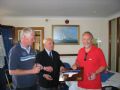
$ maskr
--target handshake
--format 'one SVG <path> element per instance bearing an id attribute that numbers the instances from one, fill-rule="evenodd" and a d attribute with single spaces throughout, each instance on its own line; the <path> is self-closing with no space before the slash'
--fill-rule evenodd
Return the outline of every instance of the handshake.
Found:
<path id="1" fill-rule="evenodd" d="M 50 66 L 45 66 L 47 67 L 40 65 L 42 64 L 34 64 L 33 68 L 32 69 L 33 74 L 37 74 L 38 73 L 42 70 L 49 72 L 52 72 L 53 70 L 54 69 Z"/>
<path id="2" fill-rule="evenodd" d="M 53 67 L 51 66 L 43 66 L 40 64 L 35 64 L 33 67 L 32 72 L 33 74 L 37 74 L 38 73 L 42 70 L 46 71 L 50 73 L 53 72 Z M 43 77 L 47 80 L 52 80 L 54 79 L 50 76 L 52 75 L 47 74 L 43 74 Z M 60 68 L 60 72 L 64 72 L 65 70 L 65 69 L 62 65 Z"/>

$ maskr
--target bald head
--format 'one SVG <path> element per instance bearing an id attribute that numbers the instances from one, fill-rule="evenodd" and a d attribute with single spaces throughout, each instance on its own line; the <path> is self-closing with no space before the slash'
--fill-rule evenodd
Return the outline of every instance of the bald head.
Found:
<path id="1" fill-rule="evenodd" d="M 52 38 L 47 38 L 43 40 L 43 42 L 45 49 L 50 50 L 48 51 L 52 51 L 54 48 L 54 42 Z"/>
<path id="2" fill-rule="evenodd" d="M 89 35 L 92 40 L 93 38 L 93 36 L 91 32 L 87 31 L 85 32 L 84 32 L 82 36 Z"/>

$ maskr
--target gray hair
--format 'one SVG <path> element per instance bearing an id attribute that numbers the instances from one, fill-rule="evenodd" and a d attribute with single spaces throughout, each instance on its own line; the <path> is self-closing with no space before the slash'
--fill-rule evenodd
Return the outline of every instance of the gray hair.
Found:
<path id="1" fill-rule="evenodd" d="M 54 42 L 52 38 L 47 38 L 43 40 L 43 44 L 44 44 L 48 41 L 52 41 L 54 45 Z"/>
<path id="2" fill-rule="evenodd" d="M 31 30 L 33 29 L 29 27 L 25 27 L 25 29 L 24 27 L 20 33 L 20 41 L 23 37 L 24 36 L 28 36 L 35 31 Z"/>
<path id="3" fill-rule="evenodd" d="M 88 31 L 87 31 L 85 32 L 84 32 L 82 36 L 86 35 L 84 34 L 89 34 L 91 37 L 92 40 L 94 38 L 92 33 Z"/>

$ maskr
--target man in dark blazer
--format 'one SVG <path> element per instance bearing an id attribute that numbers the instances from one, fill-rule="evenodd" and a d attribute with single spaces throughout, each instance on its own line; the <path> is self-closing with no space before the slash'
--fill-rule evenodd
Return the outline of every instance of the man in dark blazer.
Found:
<path id="1" fill-rule="evenodd" d="M 39 80 L 40 90 L 58 90 L 59 78 L 59 76 L 60 72 L 64 71 L 64 66 L 60 59 L 60 55 L 55 51 L 53 50 L 54 46 L 54 43 L 52 39 L 50 38 L 48 38 L 43 41 L 44 45 L 44 50 L 41 52 L 37 54 L 36 59 L 36 63 L 39 63 L 43 66 L 47 66 L 45 67 L 44 67 L 42 71 L 38 74 L 39 76 Z"/>

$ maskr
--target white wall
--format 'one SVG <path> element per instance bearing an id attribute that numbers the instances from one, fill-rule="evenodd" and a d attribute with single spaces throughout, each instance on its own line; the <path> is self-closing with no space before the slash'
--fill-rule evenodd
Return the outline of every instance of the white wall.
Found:
<path id="1" fill-rule="evenodd" d="M 116 18 L 120 17 L 120 12 L 116 13 L 108 17 L 107 20 L 115 19 Z"/>
<path id="2" fill-rule="evenodd" d="M 1 21 L 2 17 L 0 15 L 0 25 L 1 23 L 2 19 Z"/>
<path id="3" fill-rule="evenodd" d="M 72 17 L 70 18 L 58 17 L 54 18 L 50 17 L 46 19 L 48 19 L 48 22 L 45 21 L 46 18 L 38 17 L 4 17 L 3 19 L 2 17 L 1 24 L 12 25 L 18 27 L 28 27 L 26 26 L 34 27 L 45 27 L 45 38 L 48 37 L 52 37 L 52 25 L 62 25 L 66 23 L 64 23 L 65 19 L 69 19 L 70 21 L 69 25 L 80 25 L 80 40 L 81 38 L 82 33 L 89 30 L 91 32 L 92 32 L 95 38 L 99 38 L 102 42 L 101 46 L 100 46 L 102 49 L 105 55 L 107 62 L 108 60 L 108 21 L 104 18 L 76 18 Z M 55 50 L 59 52 L 61 54 L 68 54 L 77 53 L 80 47 L 82 47 L 82 45 L 80 41 L 80 45 L 55 45 Z M 64 61 L 68 61 L 71 65 L 73 63 L 76 57 L 62 57 L 63 62 Z"/>

